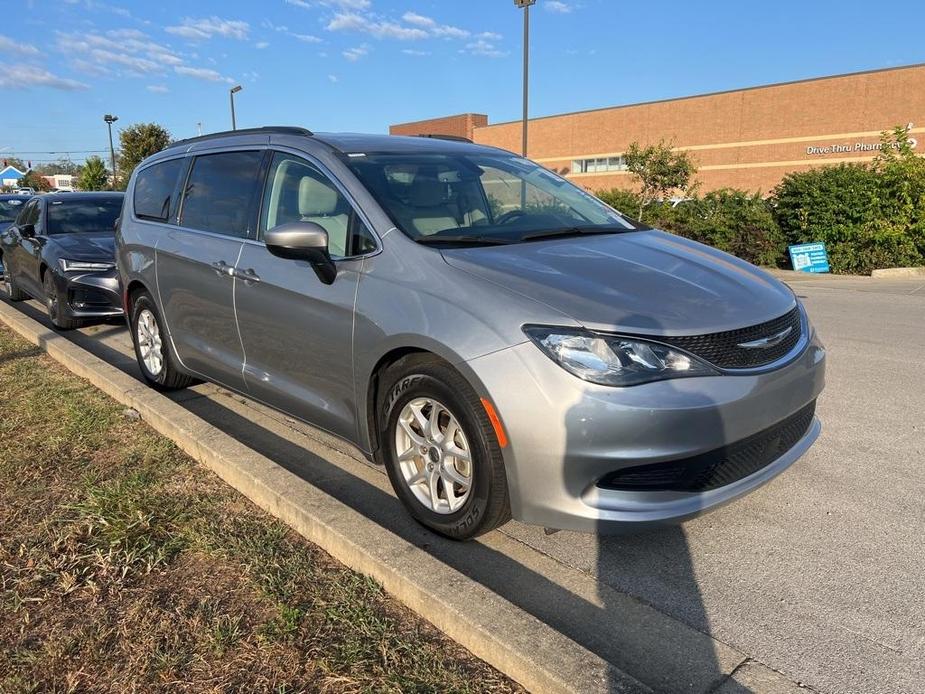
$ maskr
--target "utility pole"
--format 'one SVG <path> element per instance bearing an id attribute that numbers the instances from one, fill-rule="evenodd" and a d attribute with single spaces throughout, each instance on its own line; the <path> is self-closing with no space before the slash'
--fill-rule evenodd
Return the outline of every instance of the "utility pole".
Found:
<path id="1" fill-rule="evenodd" d="M 232 130 L 236 130 L 236 122 L 235 111 L 234 96 L 237 92 L 241 91 L 243 87 L 240 85 L 236 85 L 230 89 L 230 104 L 231 110 Z"/>
<path id="2" fill-rule="evenodd" d="M 108 126 L 111 158 L 112 176 L 112 182 L 111 189 L 115 191 L 116 179 L 116 167 L 113 142 L 112 133 L 112 124 L 118 120 L 118 117 L 107 113 L 104 117 L 104 122 L 106 122 Z"/>
<path id="3" fill-rule="evenodd" d="M 527 157 L 528 141 L 528 106 L 529 84 L 529 17 L 530 7 L 535 4 L 536 0 L 514 0 L 515 6 L 524 10 L 523 21 L 523 92 L 522 96 L 523 100 L 522 121 L 522 156 Z"/>

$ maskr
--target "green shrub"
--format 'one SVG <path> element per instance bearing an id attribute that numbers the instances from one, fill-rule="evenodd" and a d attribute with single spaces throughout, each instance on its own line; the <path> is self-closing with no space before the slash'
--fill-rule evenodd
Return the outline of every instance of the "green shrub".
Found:
<path id="1" fill-rule="evenodd" d="M 595 192 L 596 196 L 612 207 L 630 217 L 635 218 L 640 205 L 640 198 L 635 192 L 628 190 L 616 188 L 609 190 Z"/>
<path id="2" fill-rule="evenodd" d="M 824 242 L 827 247 L 833 272 L 840 273 L 869 274 L 872 269 L 925 264 L 925 160 L 915 154 L 904 127 L 882 135 L 882 150 L 871 165 L 843 165 L 820 168 L 787 175 L 773 192 L 773 207 L 775 216 L 787 243 Z"/>

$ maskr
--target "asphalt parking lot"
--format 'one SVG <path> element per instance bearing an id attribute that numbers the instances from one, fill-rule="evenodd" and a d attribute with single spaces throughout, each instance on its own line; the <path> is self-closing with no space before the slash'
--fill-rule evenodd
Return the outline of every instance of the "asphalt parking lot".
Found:
<path id="1" fill-rule="evenodd" d="M 400 534 L 406 536 L 602 656 L 618 661 L 625 648 L 627 626 L 646 628 L 632 607 L 638 605 L 667 618 L 658 625 L 665 633 L 690 628 L 715 639 L 683 658 L 664 663 L 659 638 L 650 639 L 652 671 L 688 668 L 660 688 L 669 692 L 686 676 L 690 691 L 709 691 L 731 667 L 727 646 L 785 675 L 787 679 L 821 692 L 925 692 L 925 425 L 925 356 L 925 280 L 806 279 L 790 282 L 803 299 L 829 351 L 827 388 L 818 405 L 824 433 L 809 454 L 789 471 L 753 495 L 683 526 L 630 538 L 608 538 L 565 532 L 548 535 L 541 529 L 513 523 L 473 544 L 446 543 L 410 522 L 396 503 L 382 503 L 389 486 L 384 475 L 353 457 L 349 448 L 321 433 L 210 385 L 174 396 L 189 409 Z M 119 323 L 92 326 L 70 334 L 71 339 L 128 372 L 136 374 L 128 334 Z M 35 318 L 43 315 L 36 301 L 21 308 Z"/>

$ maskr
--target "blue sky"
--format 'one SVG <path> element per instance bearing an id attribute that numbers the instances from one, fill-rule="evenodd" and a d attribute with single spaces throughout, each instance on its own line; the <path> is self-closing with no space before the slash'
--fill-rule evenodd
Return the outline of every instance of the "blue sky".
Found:
<path id="1" fill-rule="evenodd" d="M 389 123 L 468 111 L 487 113 L 492 123 L 519 118 L 522 15 L 511 0 L 263 0 L 256 2 L 205 0 L 26 0 L 4 10 L 0 31 L 0 98 L 3 103 L 0 150 L 37 162 L 58 157 L 47 152 L 75 151 L 74 160 L 107 146 L 103 113 L 119 115 L 118 127 L 141 121 L 159 121 L 177 138 L 195 135 L 200 121 L 205 132 L 229 128 L 228 87 L 240 83 L 245 88 L 236 97 L 238 127 L 268 124 L 298 124 L 317 130 L 386 131 Z M 917 34 L 918 23 L 884 15 L 882 3 L 823 0 L 763 2 L 631 2 L 627 0 L 539 0 L 531 14 L 532 116 L 870 69 L 925 62 L 925 46 Z"/>

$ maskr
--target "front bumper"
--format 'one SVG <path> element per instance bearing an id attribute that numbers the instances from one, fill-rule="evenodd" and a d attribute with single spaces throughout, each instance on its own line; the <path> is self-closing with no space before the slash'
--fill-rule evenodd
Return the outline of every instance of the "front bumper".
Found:
<path id="1" fill-rule="evenodd" d="M 70 273 L 57 277 L 60 304 L 67 316 L 76 319 L 95 319 L 119 316 L 123 315 L 122 300 L 117 270 L 113 269 L 105 272 L 83 273 Z"/>
<path id="2" fill-rule="evenodd" d="M 765 467 L 727 485 L 701 492 L 655 491 L 630 491 L 602 488 L 598 483 L 610 473 L 625 468 L 693 457 L 738 442 L 781 422 L 815 400 L 824 387 L 825 351 L 814 333 L 803 351 L 785 366 L 762 373 L 675 379 L 625 388 L 605 387 L 587 383 L 569 374 L 529 342 L 466 362 L 469 375 L 495 404 L 511 443 L 503 450 L 514 518 L 547 527 L 608 533 L 632 531 L 652 525 L 677 523 L 717 507 L 758 488 L 798 460 L 817 438 L 822 427 L 816 417 L 796 443 Z"/>

